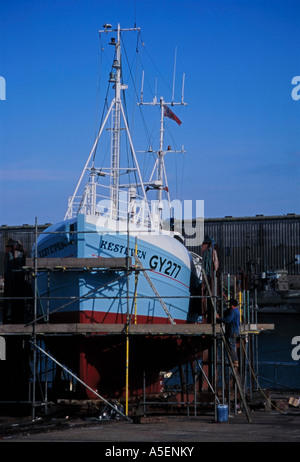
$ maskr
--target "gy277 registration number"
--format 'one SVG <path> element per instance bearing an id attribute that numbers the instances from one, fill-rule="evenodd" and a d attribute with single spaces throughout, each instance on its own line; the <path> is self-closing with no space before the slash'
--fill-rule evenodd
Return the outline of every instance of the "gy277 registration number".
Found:
<path id="1" fill-rule="evenodd" d="M 150 267 L 152 270 L 156 270 L 171 277 L 177 278 L 181 270 L 181 266 L 174 262 L 165 258 L 160 257 L 156 255 L 153 255 L 150 259 L 149 263 Z"/>

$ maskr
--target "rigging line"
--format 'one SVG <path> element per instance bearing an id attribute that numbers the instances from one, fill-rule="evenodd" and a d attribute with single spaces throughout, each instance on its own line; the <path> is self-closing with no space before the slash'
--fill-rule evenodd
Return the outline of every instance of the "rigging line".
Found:
<path id="1" fill-rule="evenodd" d="M 136 9 L 136 0 L 134 2 L 134 28 L 136 28 L 136 16 L 137 18 Z"/>
<path id="2" fill-rule="evenodd" d="M 133 168 L 134 166 L 133 154 L 132 150 L 131 146 L 132 145 L 128 146 L 128 137 L 125 137 L 126 148 L 127 158 L 127 164 L 128 166 L 132 165 Z M 124 111 L 124 116 L 126 119 L 127 126 L 129 126 L 128 117 L 127 103 L 125 90 L 122 90 L 124 105 L 125 106 Z M 133 172 L 129 172 L 128 174 L 130 179 L 132 173 L 133 173 L 135 180 L 136 185 L 138 183 L 137 172 L 134 170 Z M 130 149 L 131 154 L 131 158 L 130 160 L 129 151 L 129 147 Z M 131 163 L 130 161 L 131 159 Z"/>
<path id="3" fill-rule="evenodd" d="M 108 94 L 110 87 L 110 83 L 107 88 L 107 90 L 106 95 L 102 112 L 102 114 L 99 126 L 99 131 L 101 127 L 103 122 L 105 111 L 108 107 L 108 99 L 107 101 Z M 92 164 L 94 167 L 94 163 L 97 149 L 99 141 L 99 139 L 98 137 L 97 143 L 95 147 L 93 155 Z M 103 167 L 104 160 L 103 158 L 102 165 Z"/>
<path id="4" fill-rule="evenodd" d="M 131 66 L 129 62 L 128 56 L 126 51 L 126 47 L 123 39 L 121 34 L 121 38 L 124 52 L 128 68 L 132 83 L 133 83 L 134 93 L 136 97 L 137 102 L 138 100 L 138 95 L 136 87 L 135 80 L 133 77 L 131 69 Z M 128 114 L 127 109 L 125 95 L 125 91 L 124 94 L 124 101 L 126 112 L 125 110 L 127 123 L 128 125 Z M 145 132 L 146 130 L 146 137 L 147 135 L 150 143 L 150 138 L 149 138 L 146 125 L 143 117 L 142 113 L 141 111 L 142 119 L 142 120 L 144 124 L 144 128 L 146 127 Z M 135 182 L 138 183 L 137 173 L 135 170 L 133 173 L 135 178 Z M 138 50 L 136 47 L 136 51 L 138 52 Z M 137 65 L 136 63 L 136 67 L 137 69 Z M 133 101 L 134 103 L 134 98 Z"/>
<path id="5" fill-rule="evenodd" d="M 146 52 L 155 69 L 156 69 L 158 73 L 162 79 L 163 81 L 166 85 L 171 91 L 172 93 L 172 88 L 169 83 L 168 83 L 164 77 L 164 76 L 160 71 L 160 70 L 157 66 L 152 57 L 148 51 L 146 47 L 145 48 Z M 178 96 L 177 94 L 176 97 Z"/>
<path id="6" fill-rule="evenodd" d="M 126 144 L 127 160 L 128 166 L 132 165 L 133 168 L 134 164 L 133 157 L 131 154 L 131 158 L 130 160 L 129 151 L 129 147 L 132 155 L 132 151 L 131 146 L 128 146 L 128 137 L 126 137 L 125 140 Z M 128 119 L 127 102 L 125 96 L 125 91 L 123 91 L 124 95 L 123 97 L 125 108 L 125 113 L 127 124 L 128 126 Z M 136 185 L 138 182 L 137 173 L 135 169 L 133 172 L 129 172 L 128 174 L 130 179 L 132 173 L 133 173 L 135 180 Z"/>
<path id="7" fill-rule="evenodd" d="M 133 97 L 132 106 L 132 129 L 134 126 L 135 122 L 136 108 L 138 100 L 137 100 L 137 96 L 136 94 L 136 99 L 134 98 Z M 135 60 L 135 75 L 134 82 L 138 81 L 137 80 L 138 64 L 138 36 L 137 39 L 136 51 Z M 136 171 L 134 171 L 134 175 L 136 183 L 137 183 L 137 176 Z"/>
<path id="8" fill-rule="evenodd" d="M 95 120 L 95 133 L 94 138 L 96 138 L 97 134 L 96 128 L 97 124 L 98 110 L 98 106 L 101 82 L 101 77 L 102 63 L 103 53 L 104 49 L 102 45 L 101 33 L 100 35 L 99 33 L 100 47 L 100 51 L 99 56 L 100 58 L 98 72 L 98 79 L 97 92 L 96 101 Z"/>
<path id="9" fill-rule="evenodd" d="M 137 101 L 139 100 L 138 94 L 136 86 L 135 81 L 132 74 L 131 69 L 126 51 L 126 49 L 123 42 L 125 56 L 129 70 L 130 75 L 133 85 L 134 91 Z M 145 132 L 148 139 L 148 142 L 150 146 L 151 144 L 151 138 L 148 130 L 146 122 L 145 124 L 145 120 L 142 110 L 141 112 L 141 107 L 139 106 L 141 117 L 144 127 Z M 142 66 L 142 64 L 139 53 L 138 52 L 137 56 L 140 60 L 141 64 Z"/>
<path id="10" fill-rule="evenodd" d="M 105 96 L 103 108 L 100 122 L 99 127 L 101 127 L 103 122 L 105 111 L 106 110 L 108 109 L 108 95 L 110 88 L 110 83 L 109 81 L 107 88 L 106 94 Z M 99 141 L 99 139 L 98 139 L 94 152 L 92 162 L 92 166 L 94 166 L 94 163 L 97 149 Z M 104 157 L 102 160 L 102 167 L 104 163 Z M 116 53 L 115 51 L 115 55 L 116 57 Z M 111 63 L 110 64 L 111 66 Z M 111 68 L 112 70 L 112 67 Z"/>
<path id="11" fill-rule="evenodd" d="M 127 105 L 126 93 L 125 90 L 122 90 L 123 99 L 124 105 L 124 111 L 126 118 L 127 124 L 129 127 L 129 121 Z M 123 39 L 123 35 L 121 34 L 120 33 L 120 38 L 122 42 L 122 46 L 127 62 L 127 64 L 130 71 L 130 67 L 127 56 L 126 51 L 125 43 Z M 128 140 L 126 136 L 125 138 L 126 146 L 127 160 L 127 164 L 128 166 L 132 165 L 133 167 L 133 161 L 131 165 L 130 162 L 129 152 L 128 145 Z M 124 84 L 123 76 L 123 72 L 121 76 L 122 82 Z M 129 174 L 129 179 L 130 177 L 130 172 Z"/>
<path id="12" fill-rule="evenodd" d="M 137 80 L 137 76 L 138 62 L 138 58 L 139 48 L 138 50 L 139 37 L 137 33 L 136 53 L 134 61 L 135 63 L 135 75 L 134 82 L 138 81 Z M 133 97 L 133 102 L 132 119 L 132 127 L 134 126 L 135 106 L 136 102 L 134 98 Z"/>
<path id="13" fill-rule="evenodd" d="M 145 51 L 153 65 L 153 66 L 158 72 L 158 73 L 162 78 L 162 79 L 170 89 L 171 89 L 170 85 L 168 83 L 164 78 L 159 69 L 155 63 L 146 46 L 145 47 L 145 42 L 144 42 L 142 37 L 141 30 L 139 32 L 139 36 L 141 40 L 142 47 L 145 48 L 146 51 Z M 156 96 L 151 89 L 151 86 L 147 77 L 147 75 L 145 75 L 146 79 L 150 92 L 152 94 L 152 98 Z M 143 70 L 144 68 L 144 66 L 142 61 L 140 55 L 139 56 Z"/>
<path id="14" fill-rule="evenodd" d="M 176 184 L 176 188 L 175 186 L 176 192 L 176 198 L 179 198 L 179 194 L 178 175 L 178 163 L 177 161 L 178 157 L 176 154 L 175 159 L 175 168 Z M 172 143 L 173 147 L 174 145 L 175 150 L 179 150 L 179 148 L 177 146 L 176 140 L 174 139 L 172 131 L 170 129 L 170 124 L 168 123 L 166 124 L 165 125 L 166 129 L 171 139 Z M 180 175 L 181 183 L 180 187 L 181 191 L 181 197 L 182 197 L 183 177 L 183 175 Z M 186 154 L 183 152 L 179 154 Z"/>

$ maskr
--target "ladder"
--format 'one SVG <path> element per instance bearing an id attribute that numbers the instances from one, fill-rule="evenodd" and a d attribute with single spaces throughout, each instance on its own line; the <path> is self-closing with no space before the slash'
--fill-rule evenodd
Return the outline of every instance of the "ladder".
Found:
<path id="1" fill-rule="evenodd" d="M 250 412 L 242 387 L 239 375 L 237 372 L 236 368 L 234 367 L 233 363 L 228 347 L 225 337 L 223 326 L 221 326 L 221 336 L 227 355 L 231 368 L 233 376 L 239 392 L 243 407 L 244 410 L 249 423 L 251 422 Z M 208 279 L 205 271 L 203 267 L 202 270 L 203 275 L 209 294 L 212 298 L 212 302 L 215 313 L 216 313 L 215 299 L 213 297 L 208 280 Z"/>
<path id="2" fill-rule="evenodd" d="M 242 387 L 239 375 L 233 363 L 229 350 L 225 337 L 223 330 L 223 328 L 221 325 L 221 333 L 222 339 L 227 355 L 235 382 L 237 386 L 240 397 L 242 402 L 243 408 L 244 410 L 249 423 L 251 423 L 251 419 L 250 412 Z"/>

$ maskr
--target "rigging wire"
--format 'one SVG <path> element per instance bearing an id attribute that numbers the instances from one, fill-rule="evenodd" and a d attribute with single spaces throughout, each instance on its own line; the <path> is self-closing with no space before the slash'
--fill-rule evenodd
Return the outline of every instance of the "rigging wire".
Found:
<path id="1" fill-rule="evenodd" d="M 137 102 L 139 100 L 138 93 L 136 86 L 136 78 L 134 78 L 132 71 L 132 67 L 129 62 L 128 56 L 126 51 L 126 47 L 124 42 L 122 38 L 123 49 L 127 64 L 131 80 L 133 85 L 134 93 Z M 148 143 L 149 149 L 152 144 L 151 143 L 151 136 L 149 132 L 147 124 L 146 124 L 144 115 L 140 105 L 138 106 L 141 119 L 142 123 Z M 139 59 L 141 64 L 141 59 L 140 57 L 138 44 L 139 44 L 140 35 L 140 31 L 139 31 L 137 39 L 136 50 L 136 56 L 135 60 L 136 62 L 136 73 L 137 75 L 137 71 L 138 59 Z M 149 156 L 145 157 L 147 158 L 144 157 L 144 162 L 143 169 L 145 172 L 146 166 L 146 160 L 148 164 L 149 162 Z M 135 177 L 137 182 L 136 172 L 134 172 Z M 133 98 L 133 102 L 134 104 L 134 100 Z"/>
<path id="2" fill-rule="evenodd" d="M 131 71 L 131 66 L 130 66 L 127 54 L 126 49 L 125 43 L 123 39 L 123 35 L 121 33 L 120 37 L 122 42 L 122 48 L 124 52 L 130 74 L 134 87 L 135 89 L 135 81 L 133 78 Z M 124 110 L 126 118 L 127 124 L 129 127 L 128 118 L 128 113 L 126 95 L 125 91 L 123 90 Z M 126 148 L 128 163 L 129 167 L 130 165 L 130 160 L 132 163 L 132 157 L 130 158 L 129 156 L 128 139 L 126 136 L 126 142 L 127 150 Z M 137 172 L 133 171 L 134 176 L 136 185 L 138 183 Z M 131 174 L 129 171 L 129 179 Z M 133 104 L 134 102 L 134 97 L 133 99 Z M 131 146 L 130 149 L 131 151 Z"/>
<path id="3" fill-rule="evenodd" d="M 129 63 L 128 56 L 126 52 L 126 48 L 124 42 L 122 42 L 123 44 L 123 48 L 127 63 L 131 79 L 133 84 L 134 92 L 137 101 L 139 100 L 138 93 L 136 86 L 136 78 L 135 80 L 132 74 L 131 67 Z M 147 138 L 149 143 L 150 146 L 151 144 L 151 140 L 147 126 L 142 111 L 140 111 L 141 113 L 142 120 Z M 138 41 L 137 39 L 136 53 L 136 57 L 140 57 L 138 46 Z M 140 30 L 139 32 L 138 36 L 140 34 Z"/>
<path id="4" fill-rule="evenodd" d="M 98 132 L 96 133 L 96 137 L 102 125 L 104 117 L 105 111 L 109 110 L 108 109 L 108 94 L 111 86 L 109 81 L 107 87 L 106 94 L 105 96 L 103 108 L 100 122 Z M 99 142 L 99 139 L 98 141 L 94 151 L 92 162 L 92 166 L 94 167 L 94 164 L 97 150 Z M 104 48 L 102 45 L 101 37 L 100 36 L 101 50 L 102 52 L 106 58 L 110 66 L 112 66 L 108 59 L 108 58 L 105 52 L 104 53 Z M 102 163 L 101 167 L 103 167 L 106 156 L 106 155 L 102 157 Z M 101 70 L 100 68 L 100 74 L 101 72 L 102 68 Z M 107 154 L 107 149 L 106 152 Z"/>
<path id="5" fill-rule="evenodd" d="M 145 47 L 144 43 L 143 39 L 142 41 L 142 35 L 141 38 L 143 45 L 145 48 L 147 56 L 148 56 L 150 60 L 153 65 L 153 66 L 162 79 L 163 81 L 170 90 L 172 95 L 172 88 L 165 78 L 163 74 L 161 72 L 159 68 L 156 64 L 154 60 L 148 50 L 147 47 Z M 179 99 L 179 95 L 175 95 L 177 96 L 175 97 Z"/>

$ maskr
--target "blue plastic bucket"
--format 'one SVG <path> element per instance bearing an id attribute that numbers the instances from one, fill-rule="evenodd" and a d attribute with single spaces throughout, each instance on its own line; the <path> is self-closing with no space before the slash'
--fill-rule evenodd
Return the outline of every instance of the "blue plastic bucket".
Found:
<path id="1" fill-rule="evenodd" d="M 219 404 L 217 407 L 217 418 L 218 422 L 224 422 L 228 421 L 228 405 L 224 404 Z"/>

